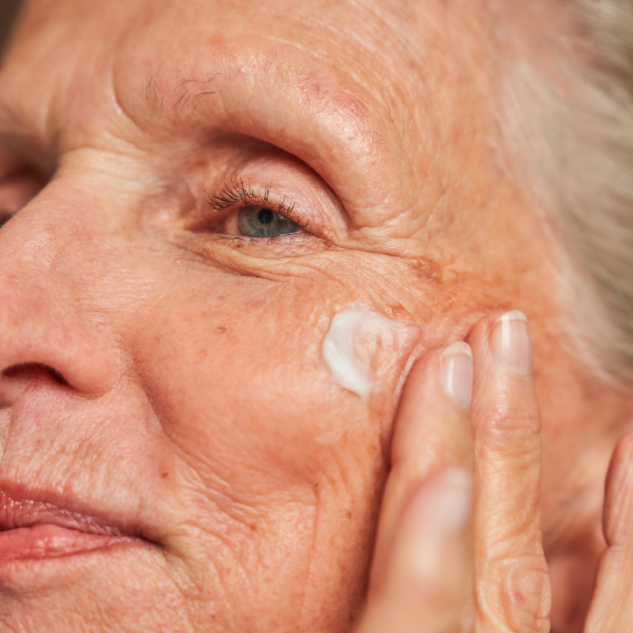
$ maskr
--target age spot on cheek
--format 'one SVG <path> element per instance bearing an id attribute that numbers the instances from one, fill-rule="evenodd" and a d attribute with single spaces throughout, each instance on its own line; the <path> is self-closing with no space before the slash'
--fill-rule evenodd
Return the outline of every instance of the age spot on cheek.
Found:
<path id="1" fill-rule="evenodd" d="M 418 335 L 417 328 L 398 323 L 379 313 L 352 307 L 335 315 L 322 345 L 323 358 L 331 373 L 333 379 L 339 386 L 360 396 L 365 399 L 375 386 L 394 364 L 402 353 L 411 348 L 411 343 Z"/>

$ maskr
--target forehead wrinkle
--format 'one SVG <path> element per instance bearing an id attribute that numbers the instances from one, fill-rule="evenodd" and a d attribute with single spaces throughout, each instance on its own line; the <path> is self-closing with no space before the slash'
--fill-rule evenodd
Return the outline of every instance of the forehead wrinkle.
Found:
<path id="1" fill-rule="evenodd" d="M 380 103 L 386 113 L 394 108 L 402 94 L 402 87 L 397 86 L 401 67 L 405 66 L 413 71 L 409 77 L 410 89 L 426 81 L 426 75 L 420 62 L 428 52 L 428 32 L 446 32 L 442 25 L 442 12 L 426 4 L 422 5 L 426 10 L 421 12 L 421 3 L 402 0 L 392 0 L 387 11 L 380 3 L 364 0 L 351 0 L 333 11 L 315 13 L 308 10 L 294 9 L 292 15 L 278 14 L 286 22 L 292 20 L 293 28 L 259 34 L 259 40 L 265 40 L 300 51 L 325 67 L 332 65 L 333 59 L 345 58 L 354 60 L 353 64 L 345 64 L 344 69 L 346 79 L 360 86 L 371 86 L 370 90 L 375 101 Z M 311 37 L 296 38 L 296 31 L 309 33 Z M 336 42 L 334 57 L 332 51 L 332 42 Z"/>

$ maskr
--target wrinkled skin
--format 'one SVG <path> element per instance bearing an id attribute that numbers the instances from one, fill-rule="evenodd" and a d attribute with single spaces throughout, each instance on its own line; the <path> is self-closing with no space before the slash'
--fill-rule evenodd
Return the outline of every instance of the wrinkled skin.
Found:
<path id="1" fill-rule="evenodd" d="M 532 326 L 535 380 L 543 418 L 543 537 L 552 576 L 556 630 L 579 630 L 603 542 L 599 522 L 604 478 L 611 451 L 628 426 L 630 406 L 623 395 L 603 387 L 574 357 L 552 270 L 555 249 L 542 216 L 501 171 L 492 138 L 493 105 L 486 67 L 489 49 L 474 19 L 486 21 L 484 4 L 470 1 L 234 2 L 130 0 L 115 5 L 84 0 L 30 1 L 0 72 L 0 202 L 13 217 L 0 230 L 0 478 L 72 499 L 143 539 L 124 547 L 15 567 L 0 566 L 0 618 L 7 631 L 347 631 L 363 600 L 380 497 L 388 470 L 388 445 L 402 377 L 414 356 L 464 337 L 485 313 L 512 307 L 525 311 Z M 373 354 L 380 384 L 367 402 L 334 385 L 321 356 L 320 345 L 335 313 L 357 303 L 419 328 L 419 338 Z M 236 207 L 219 216 L 206 201 L 235 181 L 291 202 L 305 233 L 273 241 L 228 240 Z"/>

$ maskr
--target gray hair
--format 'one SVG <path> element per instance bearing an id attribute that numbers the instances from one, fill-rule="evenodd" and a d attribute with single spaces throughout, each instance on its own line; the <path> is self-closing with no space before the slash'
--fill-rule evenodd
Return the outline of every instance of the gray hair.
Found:
<path id="1" fill-rule="evenodd" d="M 512 172 L 541 208 L 555 248 L 561 305 L 565 308 L 576 344 L 568 348 L 599 376 L 611 382 L 633 382 L 633 0 L 555 0 L 547 4 L 554 14 L 560 8 L 564 23 L 571 25 L 568 32 L 558 29 L 549 44 L 545 35 L 532 33 L 532 50 L 526 51 L 514 29 L 500 28 L 496 31 L 498 49 L 497 88 L 501 97 L 499 125 Z"/>

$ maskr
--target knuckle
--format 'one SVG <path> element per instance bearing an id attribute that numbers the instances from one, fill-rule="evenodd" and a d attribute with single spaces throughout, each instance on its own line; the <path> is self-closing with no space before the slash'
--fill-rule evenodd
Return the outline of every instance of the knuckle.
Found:
<path id="1" fill-rule="evenodd" d="M 506 401 L 499 404 L 495 410 L 482 417 L 483 422 L 482 428 L 498 429 L 509 432 L 524 430 L 536 431 L 540 429 L 540 411 L 535 407 L 527 407 L 521 406 L 515 403 Z"/>
<path id="2" fill-rule="evenodd" d="M 550 629 L 549 618 L 551 606 L 551 590 L 548 569 L 543 555 L 535 554 L 506 559 L 495 564 L 496 569 L 491 573 L 486 584 L 479 583 L 479 592 L 485 594 L 478 599 L 480 613 L 490 625 L 479 628 L 488 631 L 510 631 L 514 633 L 547 633 Z M 490 593 L 490 587 L 497 586 L 497 592 Z"/>
<path id="3" fill-rule="evenodd" d="M 522 411 L 514 411 L 510 412 L 496 412 L 492 415 L 487 416 L 475 429 L 475 440 L 477 444 L 486 446 L 491 450 L 505 452 L 523 451 L 532 447 L 540 446 L 540 416 L 538 412 Z"/>
<path id="4" fill-rule="evenodd" d="M 551 594 L 549 576 L 546 568 L 540 570 L 532 565 L 530 569 L 525 569 L 519 574 L 511 574 L 508 585 L 506 586 L 504 603 L 507 620 L 512 630 L 518 633 L 544 633 L 549 631 L 549 616 L 551 604 Z"/>
<path id="5" fill-rule="evenodd" d="M 510 518 L 504 521 L 501 517 L 496 524 L 487 526 L 487 534 L 483 535 L 486 543 L 486 565 L 492 568 L 503 569 L 507 567 L 518 566 L 521 561 L 529 561 L 535 558 L 542 558 L 540 522 L 540 517 L 538 511 L 538 497 L 525 495 L 522 498 L 522 507 L 517 507 Z M 523 568 L 527 567 L 523 563 Z"/>

